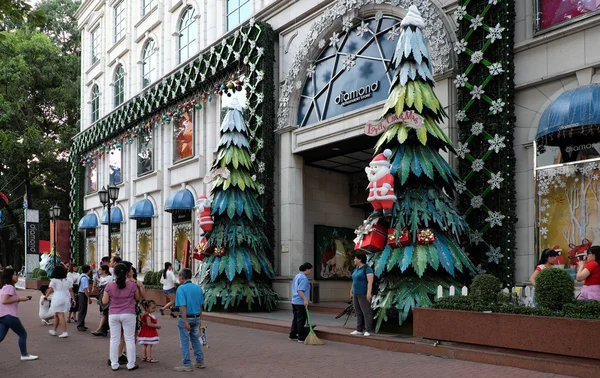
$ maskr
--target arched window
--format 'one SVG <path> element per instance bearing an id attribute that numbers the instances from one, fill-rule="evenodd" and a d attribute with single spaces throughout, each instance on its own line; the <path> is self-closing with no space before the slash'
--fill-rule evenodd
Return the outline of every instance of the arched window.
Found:
<path id="1" fill-rule="evenodd" d="M 119 65 L 115 71 L 113 80 L 114 92 L 114 107 L 116 107 L 123 103 L 124 99 L 124 78 L 125 72 L 123 66 Z"/>
<path id="2" fill-rule="evenodd" d="M 98 85 L 94 85 L 92 88 L 91 103 L 91 123 L 95 123 L 99 118 L 100 110 L 100 93 Z"/>
<path id="3" fill-rule="evenodd" d="M 374 17 L 367 18 L 351 28 L 340 32 L 335 32 L 328 38 L 322 39 L 319 45 L 323 50 L 316 60 L 309 65 L 298 109 L 298 126 L 306 126 L 385 100 L 393 77 L 393 69 L 387 69 L 396 47 L 400 32 L 400 19 L 390 16 L 379 14 Z"/>
<path id="4" fill-rule="evenodd" d="M 143 51 L 142 70 L 143 88 L 147 87 L 151 83 L 156 80 L 158 62 L 157 49 L 155 41 L 151 38 L 146 44 Z"/>
<path id="5" fill-rule="evenodd" d="M 179 43 L 178 47 L 179 51 L 179 64 L 187 60 L 197 52 L 197 28 L 196 11 L 194 7 L 189 7 L 184 13 L 180 21 L 179 28 Z"/>

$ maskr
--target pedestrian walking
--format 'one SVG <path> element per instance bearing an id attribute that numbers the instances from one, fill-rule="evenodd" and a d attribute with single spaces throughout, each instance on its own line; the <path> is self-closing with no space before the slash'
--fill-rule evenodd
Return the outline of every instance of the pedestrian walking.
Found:
<path id="1" fill-rule="evenodd" d="M 193 371 L 194 368 L 205 368 L 202 347 L 199 338 L 199 328 L 201 324 L 201 319 L 202 307 L 204 303 L 204 295 L 201 287 L 191 282 L 192 274 L 191 269 L 185 268 L 179 272 L 178 279 L 181 284 L 176 291 L 175 305 L 179 308 L 180 314 L 178 321 L 178 327 L 180 335 L 180 346 L 183 357 L 182 361 L 183 365 L 174 368 L 175 371 L 184 372 Z M 190 344 L 191 342 L 195 358 L 195 362 L 191 364 L 190 353 Z"/>
<path id="2" fill-rule="evenodd" d="M 116 277 L 116 281 L 107 284 L 103 295 L 103 304 L 109 305 L 110 348 L 110 361 L 112 370 L 115 371 L 119 369 L 119 345 L 121 337 L 121 330 L 123 330 L 127 354 L 127 366 L 128 370 L 135 370 L 139 368 L 136 362 L 135 330 L 136 326 L 136 314 L 135 304 L 139 297 L 137 285 L 126 278 L 132 266 L 119 263 L 114 267 L 114 273 Z"/>
<path id="3" fill-rule="evenodd" d="M 100 277 L 95 284 L 99 291 L 98 298 L 97 304 L 98 303 L 101 316 L 100 322 L 97 329 L 91 335 L 98 336 L 102 336 L 107 337 L 109 329 L 108 322 L 108 311 L 109 305 L 103 305 L 102 300 L 104 290 L 107 284 L 114 281 L 114 277 L 110 273 L 109 266 L 106 264 L 102 264 L 98 271 Z"/>
<path id="4" fill-rule="evenodd" d="M 84 265 L 82 268 L 82 273 L 80 276 L 78 283 L 78 294 L 77 301 L 78 299 L 77 327 L 78 331 L 84 332 L 88 330 L 88 327 L 85 326 L 85 319 L 87 315 L 88 304 L 92 304 L 92 300 L 90 296 L 90 271 L 91 269 L 89 265 Z"/>
<path id="5" fill-rule="evenodd" d="M 71 281 L 72 285 L 73 292 L 75 293 L 75 301 L 72 303 L 67 316 L 67 323 L 77 323 L 77 315 L 79 308 L 79 304 L 77 294 L 79 291 L 78 286 L 80 274 L 78 272 L 78 267 L 72 262 L 66 262 L 65 266 L 67 270 L 67 274 L 66 278 Z"/>
<path id="6" fill-rule="evenodd" d="M 50 286 L 47 292 L 47 296 L 52 295 L 52 300 L 50 308 L 54 315 L 53 328 L 49 332 L 50 335 L 55 336 L 57 335 L 56 331 L 59 326 L 61 326 L 63 332 L 58 336 L 61 338 L 65 338 L 69 336 L 67 330 L 67 323 L 65 313 L 68 312 L 73 302 L 75 302 L 71 280 L 67 280 L 67 271 L 64 266 L 59 265 L 54 268 L 51 277 Z"/>
<path id="7" fill-rule="evenodd" d="M 303 344 L 309 331 L 305 326 L 307 317 L 306 307 L 309 305 L 310 287 L 308 276 L 311 272 L 313 268 L 312 263 L 306 262 L 299 267 L 299 273 L 294 278 L 292 282 L 292 296 L 293 318 L 289 336 L 289 339 Z"/>
<path id="8" fill-rule="evenodd" d="M 176 317 L 173 313 L 173 306 L 175 302 L 175 284 L 177 280 L 173 271 L 173 265 L 169 262 L 165 262 L 164 269 L 162 273 L 160 282 L 163 286 L 163 292 L 167 298 L 167 303 L 160 309 L 160 313 L 164 316 L 164 310 L 168 310 L 171 311 L 171 317 Z"/>
<path id="9" fill-rule="evenodd" d="M 351 335 L 362 335 L 366 337 L 370 336 L 373 320 L 373 312 L 371 306 L 372 293 L 374 277 L 374 273 L 371 267 L 366 264 L 366 255 L 362 253 L 356 253 L 354 261 L 356 267 L 352 275 L 352 281 L 351 296 L 356 314 L 357 322 L 356 330 L 351 333 Z"/>
<path id="10" fill-rule="evenodd" d="M 38 359 L 38 356 L 32 355 L 27 352 L 27 333 L 18 316 L 18 303 L 31 300 L 32 296 L 25 296 L 21 297 L 17 296 L 14 285 L 18 280 L 18 272 L 11 268 L 5 268 L 0 275 L 0 343 L 3 341 L 10 328 L 18 337 L 18 344 L 21 354 L 21 361 L 29 361 Z"/>
<path id="11" fill-rule="evenodd" d="M 156 304 L 153 300 L 146 301 L 142 301 L 144 309 L 144 313 L 141 319 L 143 324 L 138 336 L 139 344 L 143 346 L 142 362 L 157 363 L 160 362 L 152 357 L 152 351 L 153 345 L 159 344 L 158 330 L 162 327 L 158 324 L 158 320 L 154 314 L 156 310 Z"/>

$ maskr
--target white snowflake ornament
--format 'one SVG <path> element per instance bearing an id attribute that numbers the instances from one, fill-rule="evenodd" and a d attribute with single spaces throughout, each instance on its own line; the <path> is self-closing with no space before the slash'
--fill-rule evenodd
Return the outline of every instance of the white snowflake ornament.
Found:
<path id="1" fill-rule="evenodd" d="M 480 122 L 476 122 L 472 125 L 471 129 L 471 133 L 474 135 L 478 135 L 482 133 L 483 131 L 483 124 Z"/>
<path id="2" fill-rule="evenodd" d="M 502 226 L 502 222 L 503 220 L 506 216 L 503 215 L 499 212 L 488 211 L 488 217 L 484 220 L 489 223 L 491 228 L 495 227 L 496 226 Z"/>
<path id="3" fill-rule="evenodd" d="M 496 114 L 501 113 L 503 112 L 503 108 L 505 105 L 505 104 L 502 100 L 502 99 L 492 101 L 490 108 L 490 112 L 495 115 Z"/>
<path id="4" fill-rule="evenodd" d="M 471 60 L 470 58 L 471 63 L 476 64 L 482 61 L 483 57 L 483 52 L 481 51 L 475 51 L 471 56 Z"/>
<path id="5" fill-rule="evenodd" d="M 479 16 L 481 15 L 476 15 L 478 16 L 472 18 L 470 28 L 474 30 L 478 29 L 477 28 L 482 26 L 483 22 L 483 17 Z"/>
<path id="6" fill-rule="evenodd" d="M 466 154 L 470 153 L 470 149 L 468 149 L 468 145 L 469 144 L 465 143 L 458 142 L 456 149 L 457 154 L 460 158 L 464 159 Z"/>
<path id="7" fill-rule="evenodd" d="M 506 147 L 504 140 L 507 138 L 504 136 L 501 137 L 497 134 L 495 134 L 494 138 L 490 140 L 487 141 L 490 145 L 489 149 L 487 150 L 492 150 L 496 152 L 497 154 L 502 149 Z"/>
<path id="8" fill-rule="evenodd" d="M 499 264 L 501 259 L 505 256 L 500 252 L 500 247 L 493 248 L 495 247 L 491 246 L 490 247 L 488 252 L 486 252 L 486 256 L 488 256 L 488 263 L 490 263 L 494 262 L 495 264 Z"/>
<path id="9" fill-rule="evenodd" d="M 484 161 L 480 159 L 477 159 L 472 162 L 472 166 L 471 169 L 476 172 L 477 172 L 481 171 L 484 167 Z"/>
<path id="10" fill-rule="evenodd" d="M 470 203 L 471 207 L 476 208 L 480 208 L 483 204 L 483 198 L 480 196 L 474 196 L 473 198 L 472 196 Z"/>
<path id="11" fill-rule="evenodd" d="M 491 185 L 491 189 L 494 190 L 495 188 L 500 189 L 501 184 L 504 180 L 505 179 L 500 176 L 502 176 L 502 172 L 499 172 L 495 174 L 493 173 L 491 173 L 491 178 L 486 182 L 489 183 Z"/>
<path id="12" fill-rule="evenodd" d="M 472 99 L 481 99 L 481 97 L 485 92 L 482 88 L 482 86 L 473 86 L 473 90 L 470 91 L 470 93 L 472 97 Z"/>
<path id="13" fill-rule="evenodd" d="M 502 38 L 502 32 L 506 29 L 503 27 L 498 23 L 495 27 L 490 27 L 489 29 L 489 33 L 486 37 L 486 39 L 489 39 L 491 43 L 493 43 L 497 40 L 503 39 Z"/>

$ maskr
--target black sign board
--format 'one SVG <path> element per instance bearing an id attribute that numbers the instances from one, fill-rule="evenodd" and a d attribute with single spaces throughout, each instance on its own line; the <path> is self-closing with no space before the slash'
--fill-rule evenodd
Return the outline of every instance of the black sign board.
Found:
<path id="1" fill-rule="evenodd" d="M 137 229 L 151 228 L 151 218 L 140 218 L 138 219 L 137 220 Z"/>
<path id="2" fill-rule="evenodd" d="M 116 233 L 120 232 L 120 224 L 118 223 L 111 223 L 110 227 L 111 233 Z"/>
<path id="3" fill-rule="evenodd" d="M 26 222 L 27 243 L 26 252 L 28 254 L 39 254 L 39 223 L 34 223 Z"/>
<path id="4" fill-rule="evenodd" d="M 191 211 L 186 211 L 184 212 L 176 212 L 172 213 L 172 223 L 180 223 L 191 222 Z"/>

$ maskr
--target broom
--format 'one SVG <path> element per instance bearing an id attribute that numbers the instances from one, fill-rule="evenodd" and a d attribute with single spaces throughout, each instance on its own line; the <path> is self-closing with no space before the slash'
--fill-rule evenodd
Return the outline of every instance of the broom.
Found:
<path id="1" fill-rule="evenodd" d="M 307 307 L 305 307 L 307 315 L 307 320 L 310 330 L 310 332 L 305 339 L 304 344 L 307 345 L 323 345 L 324 343 L 319 339 L 314 331 L 311 323 L 310 318 L 309 312 Z"/>

